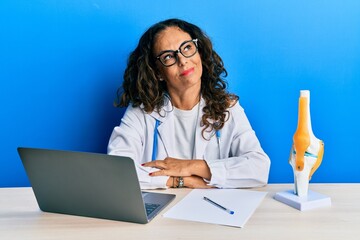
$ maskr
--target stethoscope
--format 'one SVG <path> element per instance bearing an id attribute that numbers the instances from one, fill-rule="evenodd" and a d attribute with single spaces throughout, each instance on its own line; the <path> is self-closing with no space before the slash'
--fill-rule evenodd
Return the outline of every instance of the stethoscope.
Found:
<path id="1" fill-rule="evenodd" d="M 160 125 L 160 121 L 156 119 L 154 131 L 153 140 L 152 160 L 152 161 L 156 160 L 158 145 L 158 126 Z M 216 130 L 215 135 L 216 135 L 219 151 L 219 159 L 221 155 L 221 149 L 220 145 L 221 141 L 221 135 L 220 130 Z"/>
<path id="2" fill-rule="evenodd" d="M 156 119 L 154 132 L 153 141 L 152 159 L 152 161 L 156 160 L 157 151 L 158 147 L 158 137 L 157 139 L 158 131 L 158 126 L 160 125 L 160 121 Z"/>

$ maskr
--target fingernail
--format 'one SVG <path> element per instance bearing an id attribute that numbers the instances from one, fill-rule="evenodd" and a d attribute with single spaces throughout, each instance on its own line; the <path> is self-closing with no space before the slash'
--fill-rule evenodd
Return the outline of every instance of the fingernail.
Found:
<path id="1" fill-rule="evenodd" d="M 154 174 L 153 173 L 149 173 L 150 176 Z"/>
<path id="2" fill-rule="evenodd" d="M 144 163 L 142 164 L 140 165 L 143 166 L 146 164 Z"/>

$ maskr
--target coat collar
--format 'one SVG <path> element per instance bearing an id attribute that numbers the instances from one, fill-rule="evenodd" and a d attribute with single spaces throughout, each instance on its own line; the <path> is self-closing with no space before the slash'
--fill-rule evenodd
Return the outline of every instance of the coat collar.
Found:
<path id="1" fill-rule="evenodd" d="M 169 96 L 165 97 L 165 101 L 164 105 L 161 109 L 159 113 L 155 111 L 153 111 L 150 115 L 157 120 L 158 120 L 162 123 L 166 122 L 170 115 L 170 119 L 173 112 L 173 108 L 174 108 L 171 102 L 171 100 Z"/>

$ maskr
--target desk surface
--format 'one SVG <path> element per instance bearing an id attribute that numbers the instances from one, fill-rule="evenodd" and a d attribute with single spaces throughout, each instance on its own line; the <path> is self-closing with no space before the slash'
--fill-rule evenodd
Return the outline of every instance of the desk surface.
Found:
<path id="1" fill-rule="evenodd" d="M 169 239 L 264 239 L 303 239 L 360 239 L 360 184 L 311 184 L 309 189 L 330 196 L 332 201 L 331 207 L 302 212 L 288 206 L 273 199 L 274 193 L 292 188 L 291 184 L 271 184 L 263 188 L 253 190 L 268 191 L 267 195 L 261 204 L 247 223 L 244 228 L 238 228 L 164 218 L 162 214 L 172 207 L 188 193 L 190 189 L 173 189 L 164 191 L 177 194 L 176 199 L 159 215 L 146 225 L 106 220 L 40 212 L 31 188 L 0 188 L 0 240 L 27 239 L 85 239 L 89 240 L 96 239 L 134 239 L 139 240 L 150 239 L 154 240 Z"/>

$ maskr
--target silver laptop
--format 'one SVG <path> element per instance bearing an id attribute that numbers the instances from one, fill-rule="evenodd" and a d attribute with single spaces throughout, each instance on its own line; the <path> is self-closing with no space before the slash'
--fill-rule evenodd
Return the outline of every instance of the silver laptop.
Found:
<path id="1" fill-rule="evenodd" d="M 175 198 L 175 195 L 149 192 L 142 192 L 137 177 L 134 161 L 128 157 L 114 156 L 103 154 L 54 150 L 27 148 L 18 148 L 18 152 L 22 161 L 39 206 L 42 211 L 49 212 L 107 219 L 130 222 L 141 223 L 147 223 L 152 219 L 168 204 Z"/>

